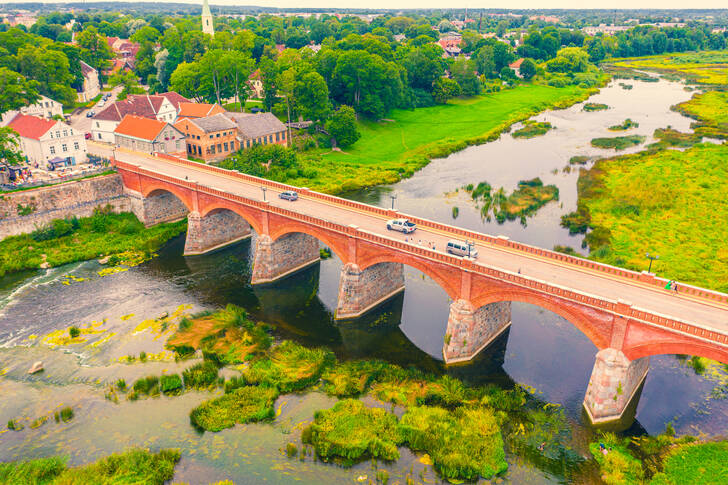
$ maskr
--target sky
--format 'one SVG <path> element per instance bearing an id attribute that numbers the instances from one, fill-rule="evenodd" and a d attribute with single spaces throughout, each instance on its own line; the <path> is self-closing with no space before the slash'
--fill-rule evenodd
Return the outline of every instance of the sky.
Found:
<path id="1" fill-rule="evenodd" d="M 374 8 L 397 9 L 432 8 L 488 8 L 511 9 L 582 9 L 586 8 L 603 9 L 722 9 L 728 8 L 728 0 L 694 0 L 690 2 L 683 0 L 563 0 L 499 0 L 479 1 L 457 0 L 209 0 L 211 6 L 218 5 L 251 5 L 283 8 L 287 9 L 306 8 Z M 174 3 L 196 3 L 201 4 L 203 0 L 169 0 Z M 49 3 L 65 3 L 64 0 L 45 0 Z M 15 0 L 11 3 L 21 3 L 39 0 Z M 156 3 L 165 3 L 164 0 L 135 0 L 139 1 L 152 1 Z M 71 0 L 77 2 L 81 0 Z"/>

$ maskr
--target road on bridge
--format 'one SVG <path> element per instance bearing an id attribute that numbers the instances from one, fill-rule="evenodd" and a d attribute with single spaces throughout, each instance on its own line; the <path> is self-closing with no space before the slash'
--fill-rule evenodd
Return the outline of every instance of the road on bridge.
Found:
<path id="1" fill-rule="evenodd" d="M 614 301 L 621 299 L 629 302 L 636 308 L 691 323 L 704 328 L 728 334 L 728 306 L 689 295 L 682 295 L 655 286 L 545 258 L 513 249 L 484 243 L 477 243 L 479 263 L 495 269 L 508 271 L 573 290 Z M 437 251 L 444 252 L 448 239 L 461 239 L 456 235 L 449 235 L 443 231 L 420 228 L 412 235 L 406 236 L 401 233 L 386 230 L 385 217 L 360 211 L 335 203 L 309 198 L 304 195 L 294 202 L 279 199 L 277 190 L 267 187 L 266 198 L 270 204 L 343 225 L 355 224 L 361 229 L 384 236 L 404 241 L 405 237 L 416 244 L 421 240 L 424 247 L 433 242 Z M 263 192 L 260 185 L 220 174 L 205 171 L 203 165 L 199 168 L 182 165 L 144 154 L 116 151 L 117 160 L 137 165 L 161 174 L 195 181 L 202 185 L 230 192 L 243 197 L 259 201 L 263 199 Z M 106 148 L 106 156 L 110 155 L 110 148 Z"/>

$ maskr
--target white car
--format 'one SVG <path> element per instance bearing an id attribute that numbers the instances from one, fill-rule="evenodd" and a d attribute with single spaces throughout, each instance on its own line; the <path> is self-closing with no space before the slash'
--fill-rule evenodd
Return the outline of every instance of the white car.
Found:
<path id="1" fill-rule="evenodd" d="M 395 219 L 387 221 L 386 225 L 388 230 L 396 230 L 408 234 L 414 232 L 416 229 L 416 225 L 408 220 L 406 219 Z"/>
<path id="2" fill-rule="evenodd" d="M 475 259 L 478 257 L 478 253 L 477 248 L 475 248 L 474 244 L 456 240 L 451 240 L 447 242 L 446 248 L 446 252 L 457 256 L 468 257 Z"/>

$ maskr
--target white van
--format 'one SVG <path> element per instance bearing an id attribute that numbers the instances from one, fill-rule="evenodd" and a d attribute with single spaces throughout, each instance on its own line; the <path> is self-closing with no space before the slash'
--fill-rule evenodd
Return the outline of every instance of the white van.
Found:
<path id="1" fill-rule="evenodd" d="M 466 242 L 454 240 L 449 240 L 446 246 L 446 252 L 455 255 L 464 257 L 469 256 L 474 259 L 478 257 L 478 253 L 477 249 L 471 242 L 470 249 L 468 248 L 469 244 Z"/>

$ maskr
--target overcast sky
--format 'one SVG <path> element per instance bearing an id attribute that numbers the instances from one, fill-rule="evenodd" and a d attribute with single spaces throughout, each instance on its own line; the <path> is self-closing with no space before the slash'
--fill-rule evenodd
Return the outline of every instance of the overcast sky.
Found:
<path id="1" fill-rule="evenodd" d="M 234 5 L 238 6 L 247 5 L 266 6 L 290 9 L 301 8 L 328 8 L 332 7 L 347 8 L 385 8 L 389 9 L 412 8 L 476 8 L 529 9 L 564 8 L 629 9 L 636 9 L 640 8 L 649 9 L 723 9 L 728 8 L 728 0 L 695 0 L 688 2 L 684 0 L 600 0 L 596 1 L 572 0 L 500 0 L 478 1 L 456 0 L 300 0 L 208 0 L 211 5 Z M 196 3 L 201 4 L 203 0 L 175 0 L 175 3 Z M 141 0 L 165 4 L 164 0 Z M 62 3 L 64 0 L 49 0 L 48 3 Z M 37 0 L 15 0 L 20 2 Z"/>

